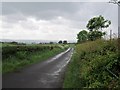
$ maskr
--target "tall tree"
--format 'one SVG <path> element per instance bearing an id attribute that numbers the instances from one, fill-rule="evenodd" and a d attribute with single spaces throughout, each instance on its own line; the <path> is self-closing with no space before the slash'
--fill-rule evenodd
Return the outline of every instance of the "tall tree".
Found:
<path id="1" fill-rule="evenodd" d="M 103 16 L 100 15 L 100 16 L 92 18 L 89 20 L 87 25 L 85 26 L 89 29 L 87 30 L 91 30 L 90 31 L 88 36 L 89 40 L 95 40 L 99 38 L 100 38 L 105 35 L 105 32 L 102 32 L 102 29 L 105 28 L 109 27 L 109 26 L 111 23 L 111 21 L 107 20 L 105 20 Z"/>
<path id="2" fill-rule="evenodd" d="M 94 31 L 92 30 L 97 30 L 101 29 L 102 31 L 102 28 L 106 28 L 109 27 L 110 23 L 111 25 L 111 21 L 107 20 L 105 20 L 103 16 L 100 15 L 100 16 L 92 18 L 88 21 L 88 23 L 86 27 L 89 29 L 87 30 Z"/>

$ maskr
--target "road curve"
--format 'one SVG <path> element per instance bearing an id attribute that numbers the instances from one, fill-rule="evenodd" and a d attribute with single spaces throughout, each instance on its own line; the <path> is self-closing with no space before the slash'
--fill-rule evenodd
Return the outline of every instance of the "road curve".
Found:
<path id="1" fill-rule="evenodd" d="M 69 48 L 69 49 L 51 58 L 47 60 L 36 64 L 30 65 L 31 66 L 24 68 L 26 69 L 23 69 L 19 72 L 17 72 L 6 74 L 2 76 L 2 87 L 5 88 L 62 88 L 62 86 L 64 75 L 65 70 L 66 66 L 70 60 L 72 55 L 73 49 L 74 48 Z"/>

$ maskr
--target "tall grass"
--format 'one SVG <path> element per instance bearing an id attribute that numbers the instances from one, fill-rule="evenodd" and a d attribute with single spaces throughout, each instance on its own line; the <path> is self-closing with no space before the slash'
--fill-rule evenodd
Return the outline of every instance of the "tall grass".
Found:
<path id="1" fill-rule="evenodd" d="M 120 69 L 120 63 L 118 57 L 118 53 L 117 40 L 108 41 L 102 40 L 98 40 L 96 41 L 88 42 L 81 44 L 77 44 L 75 50 L 74 54 L 70 63 L 67 69 L 67 72 L 65 78 L 63 87 L 66 88 L 116 88 L 120 87 Z M 113 73 L 110 73 L 111 72 Z"/>

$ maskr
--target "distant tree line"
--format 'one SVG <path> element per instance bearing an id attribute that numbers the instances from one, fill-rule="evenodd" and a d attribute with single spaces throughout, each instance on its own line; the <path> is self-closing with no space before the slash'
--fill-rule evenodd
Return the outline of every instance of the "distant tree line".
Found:
<path id="1" fill-rule="evenodd" d="M 19 43 L 21 42 L 11 41 L 13 42 L 0 42 L 3 44 L 8 44 L 19 45 L 26 45 L 26 43 L 21 43 L 23 42 Z"/>
<path id="2" fill-rule="evenodd" d="M 62 41 L 61 39 L 59 42 L 52 42 L 52 41 L 44 43 L 40 42 L 40 43 L 37 44 L 56 44 L 56 43 L 63 44 L 67 44 L 68 43 L 67 40 Z M 19 45 L 26 45 L 26 43 L 21 43 L 23 42 L 19 43 L 21 42 L 11 41 L 13 42 L 0 42 L 1 43 L 6 44 Z M 33 43 L 35 42 L 31 43 L 32 44 L 36 44 L 38 43 Z"/>
<path id="3" fill-rule="evenodd" d="M 78 39 L 77 43 L 81 43 L 85 42 L 89 40 L 89 41 L 93 41 L 97 39 L 101 39 L 102 37 L 103 36 L 107 34 L 101 30 L 104 28 L 110 27 L 109 26 L 111 23 L 111 21 L 107 20 L 105 20 L 103 16 L 99 15 L 101 16 L 91 18 L 88 22 L 88 24 L 86 26 L 88 30 L 89 31 L 85 30 L 80 31 L 77 35 L 77 39 Z"/>

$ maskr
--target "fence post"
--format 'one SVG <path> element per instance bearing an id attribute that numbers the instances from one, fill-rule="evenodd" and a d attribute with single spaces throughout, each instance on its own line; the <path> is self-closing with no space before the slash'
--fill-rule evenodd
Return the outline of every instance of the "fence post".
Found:
<path id="1" fill-rule="evenodd" d="M 112 30 L 110 30 L 110 42 L 112 38 Z"/>
<path id="2" fill-rule="evenodd" d="M 118 53 L 120 56 L 120 27 L 118 25 Z"/>

